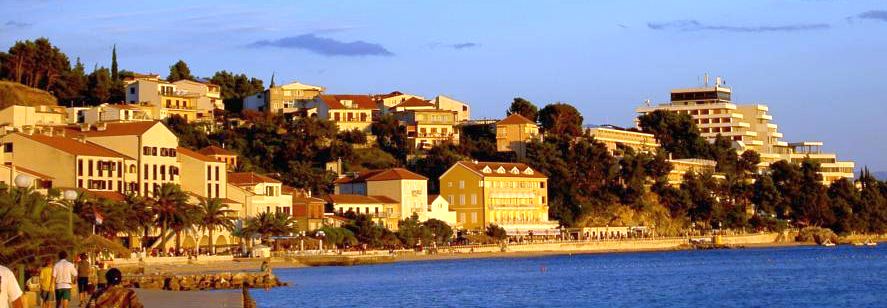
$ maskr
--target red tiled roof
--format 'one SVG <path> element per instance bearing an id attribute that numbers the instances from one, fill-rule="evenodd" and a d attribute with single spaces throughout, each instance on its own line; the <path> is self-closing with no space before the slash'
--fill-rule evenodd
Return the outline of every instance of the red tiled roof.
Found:
<path id="1" fill-rule="evenodd" d="M 414 97 L 412 97 L 390 108 L 407 107 L 435 107 L 435 105 L 426 100 L 421 99 Z"/>
<path id="2" fill-rule="evenodd" d="M 80 135 L 84 135 L 89 137 L 104 136 L 115 136 L 140 135 L 144 133 L 155 125 L 161 122 L 157 121 L 139 121 L 137 122 L 119 122 L 105 123 L 106 128 L 103 130 L 99 130 L 95 127 L 90 127 L 89 131 L 81 131 L 80 126 L 71 126 L 67 127 L 69 135 L 73 136 Z"/>
<path id="3" fill-rule="evenodd" d="M 87 141 L 83 142 L 70 138 L 58 136 L 49 136 L 37 134 L 29 135 L 19 133 L 21 136 L 49 146 L 70 154 L 77 155 L 109 157 L 133 159 L 129 157 L 117 152 Z"/>
<path id="4" fill-rule="evenodd" d="M 366 204 L 389 203 L 398 203 L 397 201 L 387 197 L 383 196 L 368 196 L 352 194 L 331 194 L 324 197 L 327 202 L 335 203 L 356 204 Z"/>
<path id="5" fill-rule="evenodd" d="M 534 124 L 536 123 L 519 114 L 515 113 L 498 122 L 495 124 L 503 124 L 507 125 L 512 124 Z"/>
<path id="6" fill-rule="evenodd" d="M 512 177 L 535 178 L 547 178 L 547 176 L 540 172 L 533 169 L 533 174 L 524 174 L 525 170 L 529 168 L 532 170 L 529 166 L 523 163 L 486 162 L 461 161 L 457 163 L 466 167 L 486 177 Z M 484 174 L 483 169 L 488 166 L 492 172 Z M 520 171 L 516 174 L 511 173 L 511 170 L 516 167 Z M 499 173 L 495 172 L 501 167 L 506 171 L 503 173 Z"/>
<path id="7" fill-rule="evenodd" d="M 427 180 L 427 178 L 403 168 L 391 168 L 387 169 L 377 169 L 358 173 L 358 177 L 350 177 L 348 176 L 340 178 L 334 181 L 334 183 L 339 184 L 357 182 L 376 181 L 399 180 Z"/>
<path id="8" fill-rule="evenodd" d="M 428 194 L 428 204 L 434 203 L 432 202 L 440 195 L 436 194 Z"/>
<path id="9" fill-rule="evenodd" d="M 104 199 L 114 201 L 121 202 L 125 200 L 125 196 L 119 192 L 113 191 L 101 191 L 85 190 L 84 193 L 88 196 L 93 197 L 99 199 Z"/>
<path id="10" fill-rule="evenodd" d="M 231 151 L 214 145 L 211 145 L 198 150 L 199 153 L 206 155 L 218 155 L 237 156 L 237 154 Z"/>
<path id="11" fill-rule="evenodd" d="M 274 179 L 267 176 L 261 175 L 251 172 L 228 172 L 227 177 L 228 183 L 238 186 L 250 186 L 255 185 L 261 183 L 282 183 L 279 181 Z"/>
<path id="12" fill-rule="evenodd" d="M 320 95 L 320 97 L 327 106 L 331 109 L 348 109 L 345 105 L 340 102 L 346 100 L 351 100 L 354 105 L 356 109 L 370 109 L 374 110 L 378 108 L 376 104 L 372 98 L 368 95 Z"/>
<path id="13" fill-rule="evenodd" d="M 218 161 L 213 158 L 200 153 L 194 151 L 185 147 L 177 147 L 177 152 L 184 155 L 203 161 L 208 162 L 218 163 L 220 161 Z"/>
<path id="14" fill-rule="evenodd" d="M 394 91 L 387 94 L 378 94 L 373 96 L 373 98 L 378 99 L 384 99 L 398 96 L 403 95 L 403 93 L 399 91 Z"/>

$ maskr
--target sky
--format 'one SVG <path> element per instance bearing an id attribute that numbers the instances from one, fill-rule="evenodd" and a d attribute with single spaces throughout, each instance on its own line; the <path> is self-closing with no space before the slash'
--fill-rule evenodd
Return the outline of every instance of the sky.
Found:
<path id="1" fill-rule="evenodd" d="M 824 149 L 874 170 L 887 170 L 887 146 L 885 92 L 887 86 L 887 2 L 859 0 L 733 1 L 262 1 L 257 3 L 214 1 L 84 2 L 0 0 L 0 50 L 18 41 L 46 37 L 72 59 L 79 57 L 88 66 L 110 66 L 111 47 L 117 45 L 120 68 L 138 72 L 167 74 L 169 66 L 179 59 L 186 61 L 196 76 L 208 77 L 220 70 L 249 74 L 269 82 L 273 73 L 276 83 L 295 81 L 327 87 L 327 93 L 386 93 L 395 90 L 430 97 L 442 94 L 470 103 L 473 118 L 501 118 L 514 97 L 525 97 L 540 106 L 555 102 L 571 103 L 581 111 L 587 124 L 633 125 L 634 109 L 650 98 L 654 103 L 666 102 L 671 88 L 700 86 L 703 73 L 723 77 L 733 89 L 733 102 L 767 104 L 786 141 L 825 141 Z"/>

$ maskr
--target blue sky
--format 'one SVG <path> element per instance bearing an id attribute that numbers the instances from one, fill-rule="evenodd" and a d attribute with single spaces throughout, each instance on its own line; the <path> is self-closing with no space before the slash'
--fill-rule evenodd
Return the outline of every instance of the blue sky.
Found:
<path id="1" fill-rule="evenodd" d="M 733 88 L 736 103 L 766 103 L 788 141 L 822 140 L 826 149 L 876 170 L 887 170 L 887 136 L 884 132 L 887 67 L 887 4 L 882 1 L 813 0 L 805 1 L 533 1 L 356 1 L 332 3 L 328 1 L 239 3 L 182 1 L 118 2 L 0 1 L 0 49 L 20 40 L 46 36 L 72 58 L 79 56 L 90 68 L 95 64 L 109 66 L 111 46 L 116 42 L 121 69 L 166 74 L 169 65 L 183 58 L 197 76 L 209 76 L 219 69 L 242 72 L 268 81 L 274 72 L 278 82 L 297 80 L 327 87 L 331 93 L 377 93 L 398 90 L 428 96 L 443 94 L 471 103 L 474 118 L 501 117 L 513 97 L 522 96 L 540 105 L 558 101 L 572 103 L 583 113 L 586 123 L 631 126 L 635 108 L 646 99 L 665 102 L 670 88 L 698 85 L 702 73 L 723 76 Z"/>

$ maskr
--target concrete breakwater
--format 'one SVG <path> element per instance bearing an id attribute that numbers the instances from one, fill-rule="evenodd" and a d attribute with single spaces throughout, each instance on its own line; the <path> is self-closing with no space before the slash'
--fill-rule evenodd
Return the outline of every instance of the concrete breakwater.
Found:
<path id="1" fill-rule="evenodd" d="M 269 288 L 273 287 L 286 286 L 288 283 L 279 281 L 276 276 L 258 272 L 253 273 L 243 272 L 235 273 L 199 274 L 184 275 L 170 274 L 153 274 L 125 277 L 124 284 L 129 287 L 136 288 L 179 291 L 212 290 L 251 288 Z"/>

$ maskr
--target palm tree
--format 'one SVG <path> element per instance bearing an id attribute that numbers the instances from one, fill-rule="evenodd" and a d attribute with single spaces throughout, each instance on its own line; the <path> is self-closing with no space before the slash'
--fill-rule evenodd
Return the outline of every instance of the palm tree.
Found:
<path id="1" fill-rule="evenodd" d="M 69 210 L 56 206 L 51 206 L 43 195 L 31 189 L 16 189 L 0 185 L 0 263 L 14 269 L 17 264 L 34 265 L 46 256 L 53 255 L 61 249 L 70 249 L 75 241 L 69 233 L 68 228 Z"/>
<path id="2" fill-rule="evenodd" d="M 230 231 L 234 229 L 234 218 L 230 215 L 236 211 L 228 209 L 228 206 L 222 203 L 220 199 L 215 198 L 211 199 L 202 199 L 199 209 L 201 218 L 201 227 L 209 233 L 209 239 L 210 254 L 215 254 L 215 248 L 213 243 L 215 230 L 226 230 Z"/>
<path id="3" fill-rule="evenodd" d="M 248 219 L 247 224 L 246 231 L 252 232 L 260 235 L 262 243 L 266 243 L 271 236 L 288 234 L 294 232 L 296 220 L 293 217 L 281 212 L 276 213 L 264 212 L 256 216 Z"/>
<path id="4" fill-rule="evenodd" d="M 160 227 L 160 248 L 164 249 L 168 240 L 172 235 L 167 233 L 174 227 L 184 227 L 188 209 L 187 196 L 178 185 L 170 183 L 163 183 L 155 193 L 152 209 L 154 216 L 155 226 Z"/>

